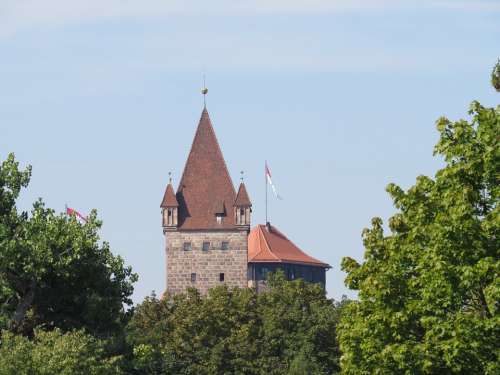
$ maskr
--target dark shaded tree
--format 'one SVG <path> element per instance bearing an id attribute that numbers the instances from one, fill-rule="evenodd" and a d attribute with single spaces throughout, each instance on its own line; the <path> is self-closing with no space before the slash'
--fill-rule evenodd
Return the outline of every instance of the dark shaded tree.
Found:
<path id="1" fill-rule="evenodd" d="M 286 282 L 281 274 L 271 279 L 271 286 L 268 292 L 260 294 L 251 289 L 229 289 L 223 286 L 212 289 L 207 297 L 202 297 L 194 290 L 173 297 L 167 296 L 161 300 L 151 297 L 138 306 L 127 330 L 127 337 L 134 353 L 132 361 L 137 373 L 158 374 L 299 374 L 306 372 L 310 374 L 332 374 L 338 371 L 339 352 L 335 338 L 335 327 L 339 317 L 339 310 L 333 301 L 326 299 L 324 292 L 320 286 L 307 283 L 301 280 Z"/>

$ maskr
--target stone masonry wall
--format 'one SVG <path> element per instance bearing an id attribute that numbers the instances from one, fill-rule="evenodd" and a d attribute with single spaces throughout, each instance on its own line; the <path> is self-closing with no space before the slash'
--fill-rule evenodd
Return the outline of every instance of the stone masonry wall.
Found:
<path id="1" fill-rule="evenodd" d="M 248 233 L 244 231 L 183 232 L 179 231 L 166 232 L 167 284 L 167 292 L 172 294 L 181 293 L 189 287 L 196 287 L 202 294 L 206 294 L 208 289 L 224 283 L 232 287 L 247 287 L 247 251 L 248 244 L 247 239 Z M 203 242 L 210 242 L 210 249 L 206 251 L 201 250 Z M 224 240 L 229 242 L 228 250 L 221 250 L 221 244 Z M 188 251 L 184 250 L 184 242 L 191 242 L 192 249 Z M 191 282 L 191 273 L 196 273 L 196 282 Z M 219 281 L 220 273 L 224 273 L 224 282 Z"/>

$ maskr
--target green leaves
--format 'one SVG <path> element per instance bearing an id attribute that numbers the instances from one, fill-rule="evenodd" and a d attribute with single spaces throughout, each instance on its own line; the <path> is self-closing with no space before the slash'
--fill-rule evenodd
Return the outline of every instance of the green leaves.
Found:
<path id="1" fill-rule="evenodd" d="M 18 213 L 15 204 L 21 188 L 27 186 L 31 172 L 30 168 L 20 171 L 12 153 L 11 153 L 0 169 L 0 328 L 9 328 L 13 331 L 30 335 L 34 327 L 41 325 L 47 328 L 58 328 L 68 330 L 84 328 L 95 335 L 108 335 L 119 332 L 125 321 L 126 315 L 122 304 L 132 304 L 130 297 L 133 291 L 133 283 L 138 279 L 129 266 L 125 267 L 122 259 L 112 254 L 107 243 L 101 243 L 98 235 L 101 225 L 94 210 L 90 215 L 88 222 L 82 225 L 73 217 L 69 217 L 64 214 L 56 214 L 54 210 L 47 208 L 40 199 L 34 203 L 31 213 Z"/>
<path id="2" fill-rule="evenodd" d="M 29 166 L 23 171 L 19 171 L 19 163 L 15 161 L 15 157 L 13 153 L 10 153 L 5 161 L 0 165 L 0 216 L 9 215 L 14 208 L 16 199 L 18 198 L 21 188 L 26 187 L 30 181 L 31 175 L 31 166 Z"/>
<path id="3" fill-rule="evenodd" d="M 443 117 L 437 123 L 440 139 L 433 152 L 444 157 L 447 166 L 437 172 L 435 179 L 419 175 L 414 186 L 405 191 L 392 183 L 387 189 L 398 211 L 389 221 L 390 235 L 384 234 L 381 220 L 377 218 L 372 221 L 372 228 L 364 230 L 365 260 L 361 265 L 349 258 L 343 258 L 342 269 L 347 272 L 346 285 L 359 291 L 359 301 L 349 304 L 339 326 L 339 340 L 342 353 L 342 370 L 347 374 L 399 373 L 424 374 L 460 373 L 475 374 L 492 374 L 498 371 L 499 354 L 496 342 L 500 335 L 499 306 L 500 296 L 499 223 L 500 149 L 498 144 L 500 131 L 500 108 L 485 108 L 475 101 L 471 106 L 471 122 L 461 120 L 454 123 Z"/>
<path id="4" fill-rule="evenodd" d="M 135 369 L 140 373 L 151 374 L 173 373 L 179 374 L 331 374 L 338 371 L 339 352 L 335 337 L 335 330 L 340 314 L 340 307 L 325 298 L 324 291 L 318 286 L 299 281 L 287 282 L 282 275 L 274 275 L 270 281 L 270 291 L 257 295 L 253 289 L 230 289 L 223 287 L 212 289 L 206 298 L 201 298 L 195 290 L 190 290 L 187 295 L 167 296 L 161 300 L 149 297 L 138 307 L 127 329 L 127 340 L 133 348 Z"/>
<path id="5" fill-rule="evenodd" d="M 120 366 L 121 357 L 110 357 L 106 355 L 103 342 L 97 340 L 81 331 L 75 331 L 64 334 L 58 330 L 47 332 L 40 330 L 35 330 L 33 340 L 4 331 L 1 336 L 0 357 L 0 375 L 51 375 L 55 374 L 68 375 L 117 375 L 122 373 Z"/>
<path id="6" fill-rule="evenodd" d="M 499 92 L 500 92 L 500 58 L 495 65 L 492 71 L 491 76 L 491 83 L 494 88 Z"/>

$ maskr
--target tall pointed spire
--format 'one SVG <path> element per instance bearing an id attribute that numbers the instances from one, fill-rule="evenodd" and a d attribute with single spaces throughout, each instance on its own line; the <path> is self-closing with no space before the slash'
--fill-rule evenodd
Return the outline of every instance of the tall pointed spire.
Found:
<path id="1" fill-rule="evenodd" d="M 234 218 L 232 214 L 232 206 L 236 196 L 235 190 L 213 128 L 206 106 L 202 112 L 200 120 L 177 192 L 177 198 L 179 202 L 179 229 L 223 229 L 234 228 Z"/>

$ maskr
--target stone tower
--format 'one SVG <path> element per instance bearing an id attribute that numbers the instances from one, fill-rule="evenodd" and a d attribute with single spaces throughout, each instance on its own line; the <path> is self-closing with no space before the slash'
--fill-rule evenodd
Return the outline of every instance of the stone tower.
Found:
<path id="1" fill-rule="evenodd" d="M 176 194 L 170 182 L 167 186 L 161 206 L 163 232 L 165 236 L 167 267 L 167 293 L 174 294 L 185 291 L 189 287 L 194 287 L 205 295 L 210 288 L 224 283 L 230 286 L 247 287 L 247 269 L 248 235 L 250 227 L 251 203 L 243 181 L 237 195 L 231 179 L 206 108 L 204 107 Z"/>

